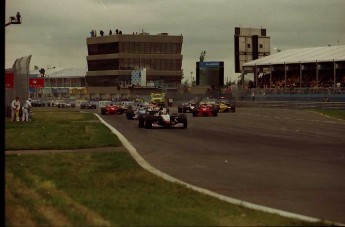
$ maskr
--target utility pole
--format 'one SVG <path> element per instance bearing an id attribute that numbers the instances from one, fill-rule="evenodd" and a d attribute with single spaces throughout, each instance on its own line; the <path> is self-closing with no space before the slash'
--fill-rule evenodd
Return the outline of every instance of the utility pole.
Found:
<path id="1" fill-rule="evenodd" d="M 191 87 L 193 84 L 193 77 L 192 74 L 193 76 L 193 71 L 191 71 Z"/>

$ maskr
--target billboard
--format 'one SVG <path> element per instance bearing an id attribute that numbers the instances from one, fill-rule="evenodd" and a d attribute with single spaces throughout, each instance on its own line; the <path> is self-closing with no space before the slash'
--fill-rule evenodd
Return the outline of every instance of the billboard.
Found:
<path id="1" fill-rule="evenodd" d="M 203 86 L 210 86 L 214 85 L 216 86 L 220 86 L 224 85 L 224 62 L 197 62 L 196 75 L 196 85 Z"/>
<path id="2" fill-rule="evenodd" d="M 43 88 L 44 86 L 44 79 L 42 78 L 34 77 L 30 77 L 29 80 L 29 88 Z"/>
<path id="3" fill-rule="evenodd" d="M 5 88 L 14 88 L 14 72 L 9 70 L 6 70 L 5 73 Z"/>

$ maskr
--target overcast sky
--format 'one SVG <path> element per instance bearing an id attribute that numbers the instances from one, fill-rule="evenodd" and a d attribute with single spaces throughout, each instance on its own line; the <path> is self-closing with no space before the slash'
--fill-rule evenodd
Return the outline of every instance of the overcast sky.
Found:
<path id="1" fill-rule="evenodd" d="M 200 52 L 206 50 L 205 61 L 224 61 L 225 67 L 225 78 L 238 79 L 234 74 L 234 30 L 236 26 L 248 28 L 265 28 L 271 39 L 271 53 L 277 48 L 283 50 L 295 48 L 314 47 L 333 45 L 345 45 L 345 0 L 60 0 L 56 1 L 38 0 L 6 0 L 6 22 L 19 11 L 24 22 L 20 25 L 10 25 L 5 28 L 5 67 L 10 69 L 16 59 L 25 56 L 32 55 L 31 64 L 31 70 L 36 65 L 43 68 L 52 67 L 87 67 L 86 57 L 87 53 L 86 39 L 90 34 L 90 30 L 103 30 L 107 35 L 110 28 L 113 32 L 117 28 L 125 34 L 144 31 L 153 34 L 165 32 L 171 35 L 183 35 L 184 40 L 182 49 L 183 59 L 182 67 L 186 78 L 190 78 L 191 72 L 195 75 L 195 62 L 199 60 Z"/>

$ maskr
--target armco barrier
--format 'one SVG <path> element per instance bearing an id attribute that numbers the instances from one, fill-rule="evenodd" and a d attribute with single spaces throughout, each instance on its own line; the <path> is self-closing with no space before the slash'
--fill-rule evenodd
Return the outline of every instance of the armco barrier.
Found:
<path id="1" fill-rule="evenodd" d="M 236 106 L 239 107 L 260 107 L 281 108 L 290 108 L 309 109 L 336 109 L 345 110 L 345 102 L 303 102 L 283 101 L 236 101 Z"/>

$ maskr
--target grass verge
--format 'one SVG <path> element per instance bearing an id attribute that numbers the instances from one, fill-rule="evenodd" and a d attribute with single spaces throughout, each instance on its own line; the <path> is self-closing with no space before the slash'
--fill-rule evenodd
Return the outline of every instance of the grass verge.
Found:
<path id="1" fill-rule="evenodd" d="M 319 110 L 315 110 L 315 111 L 331 117 L 337 118 L 345 120 L 345 110 L 333 110 L 329 109 L 331 110 L 323 109 L 317 109 Z"/>
<path id="2" fill-rule="evenodd" d="M 58 112 L 36 111 L 33 120 L 28 122 L 12 122 L 7 119 L 5 126 L 5 146 L 6 150 L 25 150 L 48 149 L 77 149 L 95 147 L 120 146 L 121 144 L 117 137 L 111 133 L 109 129 L 101 123 L 95 115 L 91 114 L 81 113 L 72 111 L 68 112 Z"/>
<path id="3" fill-rule="evenodd" d="M 165 181 L 143 170 L 132 158 L 127 152 L 118 152 L 114 147 L 114 152 L 52 153 L 12 155 L 6 155 L 5 160 L 5 226 L 12 226 L 146 226 L 256 226 L 260 225 L 269 226 L 306 226 L 325 225 L 325 223 L 310 223 L 253 210 L 227 203 L 206 195 L 198 193 L 181 185 Z M 90 127 L 97 130 L 83 130 L 92 138 L 94 133 L 101 133 L 109 140 L 115 140 L 106 145 L 120 146 L 118 139 L 107 128 L 99 126 L 92 114 L 88 114 L 73 112 L 54 114 L 47 112 L 38 113 L 32 122 L 6 122 L 6 133 L 22 133 L 33 140 L 42 135 L 40 130 L 31 130 L 36 125 L 46 128 L 45 135 L 53 140 L 56 134 L 64 134 L 73 123 L 82 124 L 81 128 Z M 62 145 L 52 146 L 52 149 L 71 146 L 63 144 L 69 140 L 72 147 L 79 147 L 81 142 L 71 142 L 85 138 L 79 133 L 71 133 L 66 140 L 58 140 Z M 6 145 L 17 150 L 26 142 L 13 143 L 16 137 L 6 136 Z M 104 146 L 104 140 L 96 140 L 86 141 L 84 146 L 95 147 Z M 47 149 L 46 143 L 37 143 L 32 149 Z"/>

